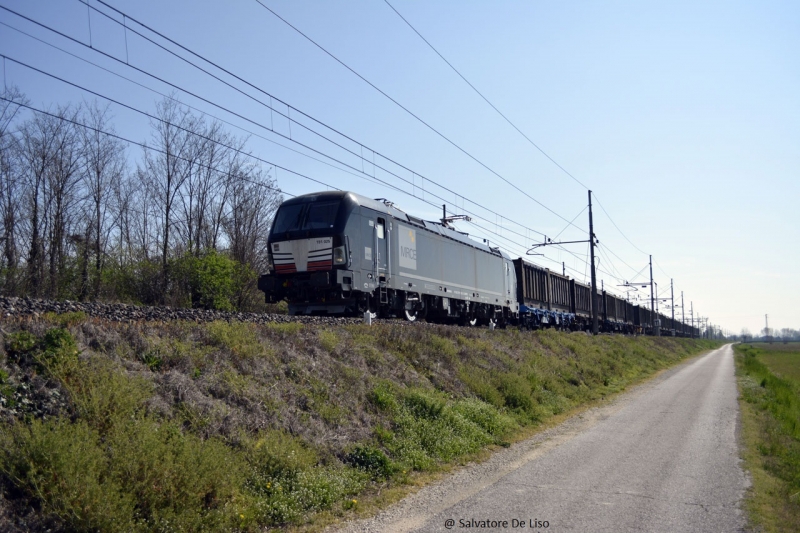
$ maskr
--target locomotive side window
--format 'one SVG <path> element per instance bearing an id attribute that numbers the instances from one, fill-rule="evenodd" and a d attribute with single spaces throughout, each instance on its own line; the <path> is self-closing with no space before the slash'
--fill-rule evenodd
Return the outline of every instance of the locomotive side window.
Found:
<path id="1" fill-rule="evenodd" d="M 385 220 L 381 218 L 379 218 L 376 227 L 377 235 L 379 239 L 384 239 L 385 237 Z"/>

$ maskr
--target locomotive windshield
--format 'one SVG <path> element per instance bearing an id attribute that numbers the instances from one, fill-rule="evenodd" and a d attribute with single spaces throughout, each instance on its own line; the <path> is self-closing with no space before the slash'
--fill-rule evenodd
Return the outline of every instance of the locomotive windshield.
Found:
<path id="1" fill-rule="evenodd" d="M 333 228 L 334 226 L 340 202 L 336 201 L 310 202 L 309 203 L 285 205 L 280 208 L 275 218 L 272 234 L 278 234 L 293 231 Z"/>

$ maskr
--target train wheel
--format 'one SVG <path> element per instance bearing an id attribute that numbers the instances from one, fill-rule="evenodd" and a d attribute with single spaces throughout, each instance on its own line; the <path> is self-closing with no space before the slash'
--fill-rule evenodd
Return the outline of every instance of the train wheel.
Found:
<path id="1" fill-rule="evenodd" d="M 416 321 L 418 317 L 418 313 L 416 309 L 412 310 L 404 309 L 403 314 L 403 316 L 407 322 L 412 322 Z"/>

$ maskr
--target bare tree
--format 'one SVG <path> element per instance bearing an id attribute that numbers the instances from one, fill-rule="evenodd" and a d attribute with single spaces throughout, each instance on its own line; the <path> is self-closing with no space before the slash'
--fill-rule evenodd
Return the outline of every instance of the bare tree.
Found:
<path id="1" fill-rule="evenodd" d="M 49 216 L 47 223 L 49 240 L 49 297 L 59 297 L 62 289 L 62 279 L 66 269 L 67 252 L 66 248 L 69 242 L 85 241 L 85 238 L 73 238 L 73 229 L 78 218 L 76 208 L 80 199 L 79 187 L 83 161 L 81 137 L 77 125 L 81 108 L 73 109 L 66 107 L 58 111 L 60 125 L 51 158 L 51 165 L 46 177 L 45 197 L 46 201 L 46 211 Z M 85 231 L 79 231 L 78 235 L 85 234 Z"/>
<path id="2" fill-rule="evenodd" d="M 17 92 L 5 92 L 0 107 L 0 253 L 0 285 L 4 293 L 25 292 L 34 296 L 93 298 L 112 295 L 152 303 L 185 300 L 186 280 L 170 280 L 170 266 L 186 252 L 202 259 L 207 251 L 219 251 L 236 261 L 239 307 L 251 306 L 255 275 L 265 264 L 268 229 L 281 197 L 273 179 L 245 151 L 246 139 L 239 139 L 227 132 L 219 122 L 204 122 L 171 97 L 158 104 L 151 140 L 132 173 L 127 167 L 124 144 L 114 138 L 109 108 L 91 102 L 85 106 L 66 106 L 34 114 L 25 120 L 16 113 L 24 98 Z M 189 261 L 176 270 L 190 277 L 194 262 Z M 103 274 L 113 268 L 113 276 Z"/>
<path id="3" fill-rule="evenodd" d="M 145 182 L 145 186 L 151 188 L 156 202 L 155 207 L 159 216 L 159 246 L 161 254 L 161 272 L 164 289 L 169 285 L 168 264 L 172 229 L 175 222 L 175 210 L 183 185 L 189 177 L 197 155 L 196 138 L 191 132 L 195 131 L 197 121 L 186 108 L 182 107 L 175 99 L 166 99 L 157 105 L 157 115 L 159 120 L 153 121 L 153 145 L 158 151 L 145 151 L 144 167 L 139 174 Z"/>
<path id="4" fill-rule="evenodd" d="M 235 304 L 240 310 L 252 306 L 251 300 L 256 288 L 257 273 L 263 271 L 267 261 L 267 239 L 274 215 L 283 199 L 273 179 L 257 167 L 239 168 L 232 178 L 230 209 L 224 223 L 225 232 L 230 246 L 230 256 L 252 275 L 242 277 L 239 281 L 240 287 Z"/>
<path id="5" fill-rule="evenodd" d="M 90 214 L 91 236 L 94 259 L 95 282 L 93 289 L 94 298 L 99 294 L 100 275 L 102 270 L 108 234 L 113 227 L 110 218 L 110 210 L 114 183 L 120 183 L 125 167 L 125 150 L 122 142 L 106 134 L 115 132 L 110 120 L 108 105 L 102 109 L 96 103 L 87 107 L 83 122 L 87 126 L 82 129 L 84 168 L 83 180 L 90 206 Z M 85 297 L 87 289 L 85 279 L 80 293 Z M 84 245 L 88 252 L 88 241 Z"/>
<path id="6" fill-rule="evenodd" d="M 20 217 L 20 201 L 22 193 L 20 170 L 18 162 L 19 146 L 17 137 L 9 131 L 22 106 L 27 104 L 27 98 L 15 87 L 10 87 L 1 92 L 0 109 L 0 240 L 2 240 L 2 258 L 0 258 L 0 270 L 3 274 L 2 279 L 2 292 L 6 294 L 17 294 L 19 282 L 17 272 L 19 266 L 18 241 L 18 225 Z"/>
<path id="7" fill-rule="evenodd" d="M 230 210 L 225 221 L 225 226 L 231 257 L 242 264 L 249 265 L 257 270 L 265 265 L 267 253 L 267 239 L 273 216 L 282 201 L 282 197 L 273 179 L 258 168 L 239 169 L 233 179 Z"/>
<path id="8" fill-rule="evenodd" d="M 27 269 L 30 293 L 35 296 L 40 296 L 45 273 L 46 245 L 53 243 L 55 236 L 51 228 L 50 214 L 53 209 L 53 195 L 58 195 L 59 182 L 63 181 L 64 171 L 68 174 L 74 171 L 69 155 L 59 154 L 61 150 L 71 153 L 69 124 L 61 118 L 70 112 L 69 107 L 57 109 L 53 114 L 37 114 L 20 126 L 20 151 L 24 191 L 23 206 L 27 211 L 28 239 Z M 56 220 L 63 215 L 63 211 L 55 216 Z M 63 231 L 63 227 L 56 233 L 60 235 Z"/>

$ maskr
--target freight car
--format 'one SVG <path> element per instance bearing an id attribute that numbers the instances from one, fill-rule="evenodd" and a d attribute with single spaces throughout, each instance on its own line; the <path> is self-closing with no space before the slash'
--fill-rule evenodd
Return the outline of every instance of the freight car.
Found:
<path id="1" fill-rule="evenodd" d="M 502 327 L 509 324 L 531 329 L 550 327 L 573 330 L 591 330 L 591 290 L 589 286 L 519 258 L 513 260 L 500 250 L 474 240 L 444 223 L 423 220 L 407 214 L 385 199 L 370 199 L 351 192 L 336 191 L 304 195 L 285 201 L 278 210 L 268 240 L 270 271 L 259 278 L 258 286 L 265 294 L 267 302 L 287 300 L 290 314 L 371 315 L 472 325 L 494 323 Z M 597 291 L 599 327 L 604 332 L 653 334 L 655 317 L 650 311 L 604 291 Z M 697 335 L 697 329 L 682 325 L 668 328 L 665 334 Z M 668 320 L 664 315 L 657 315 L 665 326 Z"/>
<path id="2" fill-rule="evenodd" d="M 402 317 L 411 321 L 421 318 L 433 321 L 473 324 L 495 322 L 501 325 L 516 322 L 519 306 L 516 299 L 516 279 L 510 257 L 499 250 L 478 242 L 442 223 L 425 221 L 407 214 L 384 199 L 373 200 L 354 193 L 337 191 L 304 195 L 285 201 L 278 210 L 268 239 L 271 268 L 269 273 L 259 278 L 258 287 L 265 293 L 268 303 L 288 299 L 289 314 L 318 314 L 359 315 L 366 312 L 385 317 Z"/>

